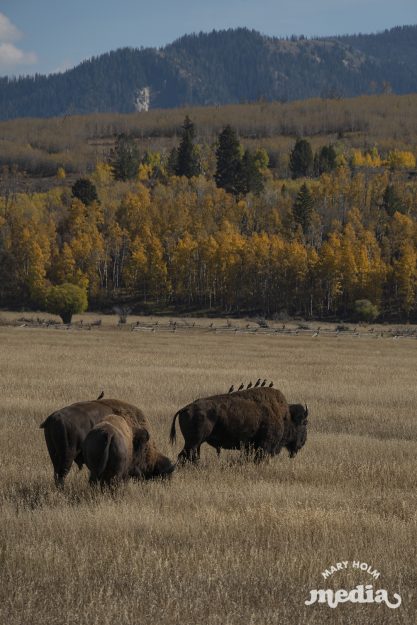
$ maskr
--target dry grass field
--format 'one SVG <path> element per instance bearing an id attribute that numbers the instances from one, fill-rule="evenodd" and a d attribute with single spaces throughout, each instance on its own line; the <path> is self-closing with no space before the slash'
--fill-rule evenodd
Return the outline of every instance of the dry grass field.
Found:
<path id="1" fill-rule="evenodd" d="M 350 337 L 269 336 L 123 332 L 105 326 L 92 332 L 0 327 L 0 546 L 0 622 L 9 625 L 398 625 L 415 625 L 417 609 L 417 386 L 416 381 L 417 341 Z M 286 452 L 259 467 L 242 461 L 238 452 L 223 452 L 219 461 L 213 449 L 203 446 L 200 466 L 178 469 L 170 483 L 129 483 L 110 493 L 90 490 L 86 470 L 72 470 L 63 493 L 53 486 L 52 469 L 39 424 L 52 410 L 75 401 L 95 398 L 100 392 L 139 405 L 149 417 L 159 448 L 174 458 L 181 448 L 168 446 L 169 425 L 176 410 L 196 397 L 226 391 L 231 384 L 259 378 L 271 378 L 291 402 L 308 402 L 311 417 L 308 443 L 292 461 Z M 341 604 L 336 610 L 324 605 L 304 606 L 312 588 L 352 588 L 361 583 L 401 593 L 402 606 L 394 611 L 383 605 Z M 382 573 L 375 582 L 367 572 L 347 570 L 324 581 L 320 572 L 341 560 L 366 562 Z"/>

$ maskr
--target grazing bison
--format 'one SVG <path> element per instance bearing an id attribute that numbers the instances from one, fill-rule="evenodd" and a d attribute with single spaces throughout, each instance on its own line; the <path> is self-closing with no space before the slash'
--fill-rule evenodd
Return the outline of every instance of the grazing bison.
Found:
<path id="1" fill-rule="evenodd" d="M 70 405 L 54 412 L 39 426 L 43 428 L 48 451 L 53 465 L 55 482 L 57 486 L 62 486 L 74 460 L 81 470 L 84 463 L 82 451 L 82 444 L 88 433 L 95 425 L 109 415 L 114 414 L 121 416 L 133 426 L 149 427 L 141 410 L 130 404 L 114 399 L 100 399 L 100 400 L 81 402 Z"/>
<path id="2" fill-rule="evenodd" d="M 292 458 L 306 442 L 308 409 L 296 404 L 290 409 L 283 395 L 279 390 L 265 386 L 240 391 L 230 394 L 224 394 L 196 400 L 176 413 L 171 426 L 170 440 L 173 445 L 176 439 L 175 423 L 177 416 L 185 440 L 184 447 L 178 457 L 180 461 L 190 460 L 195 463 L 198 459 L 200 446 L 204 441 L 216 448 L 219 454 L 220 449 L 243 449 L 247 452 L 253 450 L 256 462 L 263 457 L 277 455 L 284 446 Z"/>
<path id="3" fill-rule="evenodd" d="M 168 458 L 159 453 L 150 439 L 148 429 L 144 427 L 132 426 L 124 417 L 112 414 L 107 416 L 90 430 L 85 439 L 82 446 L 83 458 L 90 471 L 90 483 L 110 484 L 111 482 L 123 480 L 129 477 L 142 477 L 148 479 L 155 477 L 164 477 L 170 475 L 175 467 Z"/>

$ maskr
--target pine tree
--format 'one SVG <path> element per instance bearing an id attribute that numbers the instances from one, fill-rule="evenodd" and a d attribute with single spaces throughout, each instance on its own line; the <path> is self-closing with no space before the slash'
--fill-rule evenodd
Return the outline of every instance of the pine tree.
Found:
<path id="1" fill-rule="evenodd" d="M 111 157 L 113 172 L 115 179 L 124 181 L 135 178 L 137 176 L 140 162 L 139 150 L 133 137 L 125 134 L 122 134 L 118 136 L 115 147 L 112 151 Z"/>
<path id="2" fill-rule="evenodd" d="M 201 173 L 201 167 L 196 147 L 193 142 L 195 135 L 195 128 L 188 115 L 185 118 L 182 128 L 182 138 L 178 149 L 175 170 L 175 174 L 178 176 L 185 176 L 189 178 L 197 176 Z"/>
<path id="3" fill-rule="evenodd" d="M 304 139 L 297 139 L 294 147 L 290 155 L 290 160 L 289 165 L 291 173 L 293 179 L 309 176 L 312 172 L 313 166 L 313 155 L 310 143 Z"/>
<path id="4" fill-rule="evenodd" d="M 314 200 L 306 183 L 304 183 L 301 187 L 293 207 L 293 215 L 296 222 L 301 225 L 304 235 L 306 235 L 311 224 L 312 215 L 314 208 Z"/>
<path id="5" fill-rule="evenodd" d="M 71 189 L 73 197 L 81 200 L 85 206 L 89 205 L 94 201 L 98 201 L 98 198 L 96 186 L 87 178 L 79 178 L 74 184 Z"/>
<path id="6" fill-rule="evenodd" d="M 259 168 L 258 162 L 255 155 L 248 150 L 246 150 L 242 159 L 242 192 L 245 193 L 253 192 L 255 195 L 259 195 L 264 189 L 264 184 L 262 174 Z"/>
<path id="7" fill-rule="evenodd" d="M 319 176 L 325 173 L 329 173 L 336 168 L 336 161 L 337 155 L 333 145 L 328 146 L 323 146 L 320 151 L 315 153 L 314 160 L 314 171 L 315 175 Z"/>
<path id="8" fill-rule="evenodd" d="M 234 129 L 228 124 L 218 137 L 218 146 L 216 152 L 217 165 L 216 168 L 215 179 L 217 186 L 236 196 L 240 194 L 244 191 L 242 164 L 241 146 Z"/>
<path id="9" fill-rule="evenodd" d="M 384 192 L 382 200 L 382 207 L 386 212 L 389 216 L 393 216 L 396 212 L 403 213 L 405 212 L 405 208 L 402 202 L 395 189 L 394 185 L 388 184 Z"/>
<path id="10" fill-rule="evenodd" d="M 168 157 L 167 164 L 167 171 L 168 175 L 172 176 L 176 175 L 176 173 L 178 165 L 178 148 L 174 147 L 170 152 Z"/>

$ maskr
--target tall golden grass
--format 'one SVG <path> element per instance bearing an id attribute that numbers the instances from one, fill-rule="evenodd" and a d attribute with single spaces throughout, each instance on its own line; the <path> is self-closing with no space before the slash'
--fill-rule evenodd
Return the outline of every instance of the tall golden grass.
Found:
<path id="1" fill-rule="evenodd" d="M 1 547 L 0 622 L 10 625 L 180 625 L 404 625 L 415 625 L 417 574 L 417 429 L 416 340 L 304 337 L 122 332 L 106 327 L 94 332 L 0 327 L 0 449 Z M 72 402 L 96 397 L 101 392 L 139 405 L 149 417 L 159 449 L 174 458 L 181 448 L 171 449 L 167 441 L 171 419 L 177 409 L 197 397 L 226 391 L 231 384 L 260 378 L 272 379 L 291 402 L 307 402 L 311 414 L 309 437 L 305 447 L 293 461 L 285 453 L 260 466 L 244 462 L 237 452 L 223 452 L 219 461 L 214 450 L 203 445 L 201 466 L 179 469 L 169 483 L 129 483 L 110 493 L 89 489 L 86 470 L 72 470 L 63 493 L 53 487 L 52 470 L 39 424 L 51 411 Z M 361 582 L 402 594 L 402 606 L 394 611 L 383 605 L 342 604 L 336 609 L 318 605 L 306 607 L 310 588 L 352 588 Z M 324 581 L 320 572 L 342 560 L 367 562 L 382 574 L 375 582 L 367 573 L 349 569 Z"/>

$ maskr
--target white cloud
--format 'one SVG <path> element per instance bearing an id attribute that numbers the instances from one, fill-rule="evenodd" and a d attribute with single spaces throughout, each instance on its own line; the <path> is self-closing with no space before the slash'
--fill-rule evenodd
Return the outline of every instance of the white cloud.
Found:
<path id="1" fill-rule="evenodd" d="M 0 68 L 12 69 L 20 65 L 32 65 L 36 63 L 38 59 L 34 52 L 26 52 L 18 47 L 14 43 L 22 37 L 22 34 L 16 26 L 11 22 L 7 16 L 0 12 Z"/>
<path id="2" fill-rule="evenodd" d="M 12 67 L 18 65 L 29 65 L 37 63 L 37 57 L 35 53 L 31 52 L 25 52 L 17 47 L 11 43 L 0 43 L 0 67 Z"/>
<path id="3" fill-rule="evenodd" d="M 12 42 L 17 40 L 21 38 L 22 34 L 15 25 L 11 22 L 7 16 L 0 12 L 0 42 Z"/>

